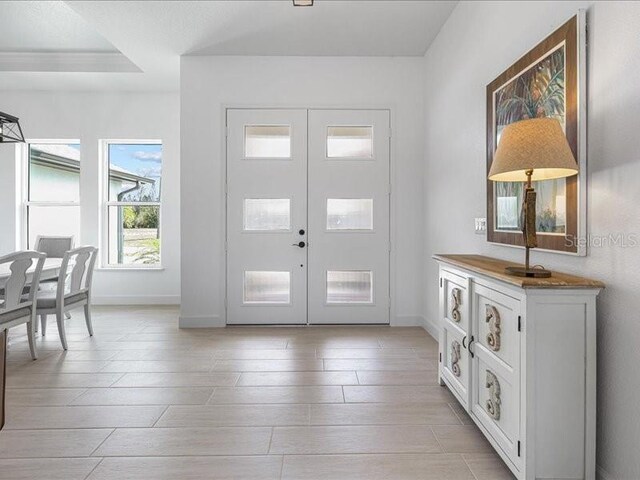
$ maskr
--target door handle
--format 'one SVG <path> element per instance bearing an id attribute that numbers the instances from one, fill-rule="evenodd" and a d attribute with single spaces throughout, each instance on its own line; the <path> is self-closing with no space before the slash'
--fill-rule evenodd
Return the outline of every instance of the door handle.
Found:
<path id="1" fill-rule="evenodd" d="M 473 334 L 471 337 L 467 348 L 471 356 L 471 358 L 475 358 L 475 354 L 471 347 L 475 340 Z"/>
<path id="2" fill-rule="evenodd" d="M 292 246 L 296 246 L 300 248 L 305 248 L 306 244 L 304 241 L 299 241 L 301 242 L 292 244 Z"/>

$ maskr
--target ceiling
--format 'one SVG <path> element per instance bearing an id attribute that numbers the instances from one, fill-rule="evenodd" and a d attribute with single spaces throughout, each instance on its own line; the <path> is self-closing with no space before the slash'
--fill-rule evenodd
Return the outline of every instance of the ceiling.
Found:
<path id="1" fill-rule="evenodd" d="M 395 56 L 422 56 L 425 52 L 456 5 L 456 1 L 350 0 L 316 0 L 314 7 L 293 7 L 291 0 L 225 1 L 3 1 L 0 22 L 0 89 L 17 90 L 134 90 L 157 91 L 178 90 L 180 55 Z"/>
<path id="2" fill-rule="evenodd" d="M 10 1 L 2 3 L 0 19 L 0 52 L 70 52 L 79 51 L 102 52 L 117 52 L 116 48 L 80 16 L 62 2 L 29 1 Z"/>

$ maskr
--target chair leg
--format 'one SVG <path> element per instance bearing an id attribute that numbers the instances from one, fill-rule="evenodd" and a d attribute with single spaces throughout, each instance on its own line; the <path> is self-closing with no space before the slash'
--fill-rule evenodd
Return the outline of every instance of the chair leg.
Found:
<path id="1" fill-rule="evenodd" d="M 42 334 L 43 338 L 46 334 L 47 322 L 47 315 L 40 315 L 40 321 Z"/>
<path id="2" fill-rule="evenodd" d="M 88 331 L 91 337 L 92 335 L 93 337 L 93 330 L 91 316 L 90 304 L 85 304 L 84 307 L 84 311 L 85 319 Z"/>
<path id="3" fill-rule="evenodd" d="M 37 323 L 37 320 L 33 321 L 27 322 L 27 333 L 29 346 L 31 354 L 33 360 L 37 360 L 37 355 L 35 343 L 35 337 L 34 324 Z"/>
<path id="4" fill-rule="evenodd" d="M 34 322 L 34 332 L 37 333 L 38 333 L 39 327 L 38 328 L 39 323 L 37 315 Z"/>
<path id="5" fill-rule="evenodd" d="M 56 311 L 56 319 L 60 338 L 63 348 L 66 352 L 67 348 L 68 350 L 65 330 L 64 321 L 64 312 L 60 309 Z"/>

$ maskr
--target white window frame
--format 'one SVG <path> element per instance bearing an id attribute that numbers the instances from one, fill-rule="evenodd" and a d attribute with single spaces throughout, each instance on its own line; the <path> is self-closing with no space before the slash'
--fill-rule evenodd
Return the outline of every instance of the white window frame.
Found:
<path id="1" fill-rule="evenodd" d="M 161 145 L 164 154 L 164 142 L 160 139 L 101 139 L 99 143 L 100 166 L 99 170 L 100 180 L 100 218 L 99 222 L 100 254 L 99 270 L 163 270 L 162 262 L 163 254 L 164 235 L 162 225 L 162 218 L 163 188 L 160 193 L 160 202 L 121 202 L 109 200 L 109 172 L 110 168 L 109 153 L 109 145 Z M 159 207 L 160 250 L 158 263 L 150 265 L 140 264 L 109 264 L 109 220 L 108 209 L 114 206 L 155 206 Z"/>
<path id="2" fill-rule="evenodd" d="M 33 249 L 35 245 L 29 245 L 29 207 L 78 207 L 82 210 L 82 190 L 81 186 L 82 182 L 82 145 L 80 139 L 27 139 L 24 144 L 17 145 L 17 154 L 20 160 L 20 174 L 19 191 L 21 196 L 20 221 L 19 236 L 17 243 L 20 249 Z M 29 200 L 30 185 L 30 146 L 33 144 L 50 144 L 65 145 L 76 144 L 80 145 L 81 156 L 79 178 L 79 201 L 33 201 Z M 82 245 L 80 238 L 74 238 L 75 244 Z M 82 234 L 81 223 L 78 227 L 78 231 Z M 80 220 L 82 220 L 82 212 L 80 214 Z"/>

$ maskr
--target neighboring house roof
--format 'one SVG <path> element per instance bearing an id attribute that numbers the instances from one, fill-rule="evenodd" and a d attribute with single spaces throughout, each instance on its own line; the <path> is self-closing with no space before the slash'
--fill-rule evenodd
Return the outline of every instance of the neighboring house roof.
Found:
<path id="1" fill-rule="evenodd" d="M 32 146 L 30 154 L 31 160 L 34 164 L 57 169 L 79 173 L 80 169 L 80 154 L 79 150 L 68 145 L 62 144 L 49 144 L 45 145 Z M 119 167 L 111 166 L 109 173 L 110 179 L 132 182 L 136 182 L 148 184 L 155 184 L 154 179 L 137 175 Z"/>

